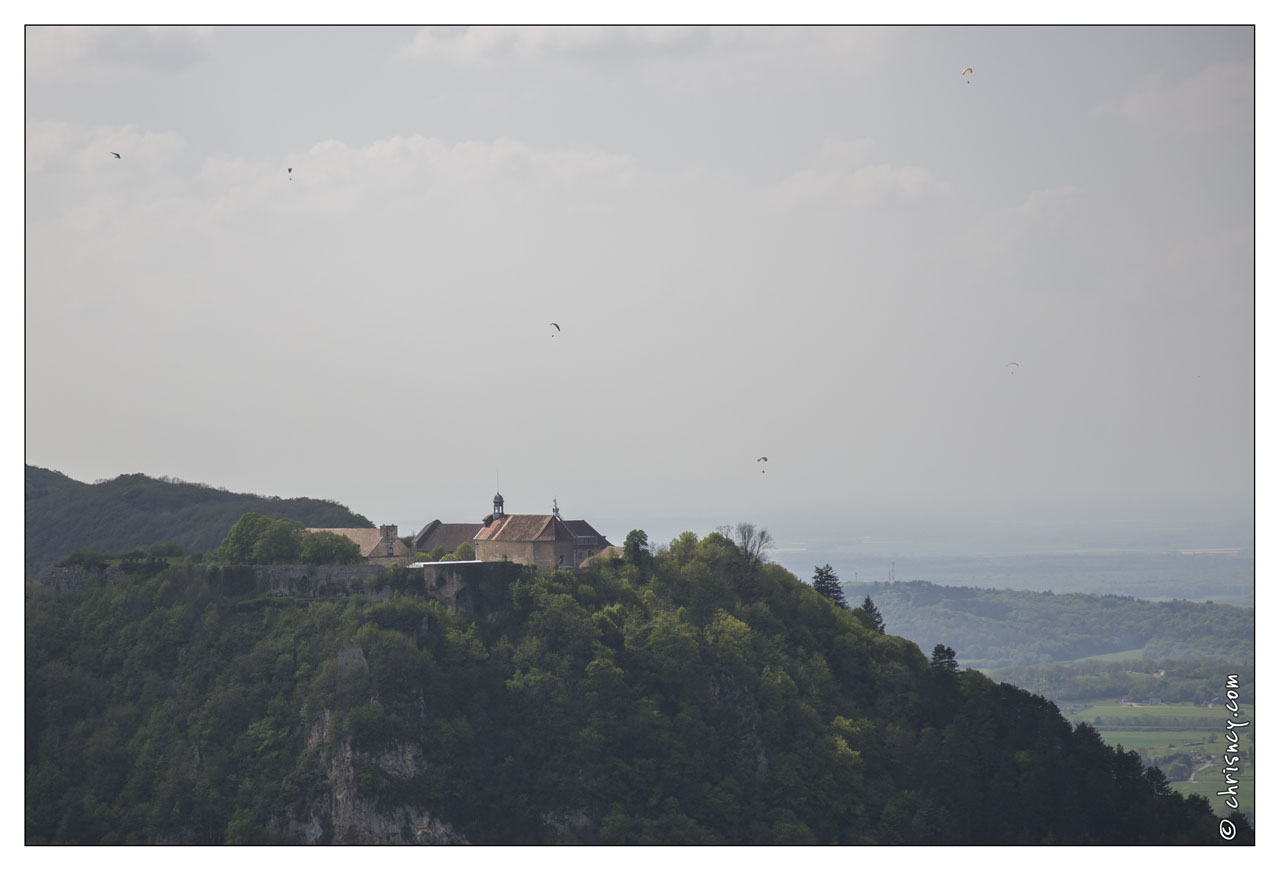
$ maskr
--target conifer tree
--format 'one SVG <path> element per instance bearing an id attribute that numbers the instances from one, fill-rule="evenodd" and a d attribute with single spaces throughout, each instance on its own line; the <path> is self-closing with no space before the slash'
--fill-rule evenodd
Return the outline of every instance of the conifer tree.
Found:
<path id="1" fill-rule="evenodd" d="M 946 645 L 939 643 L 933 649 L 930 666 L 942 673 L 955 674 L 959 669 L 954 649 Z"/>
<path id="2" fill-rule="evenodd" d="M 817 592 L 836 603 L 840 607 L 847 610 L 849 606 L 845 600 L 839 580 L 829 563 L 821 567 L 815 567 L 815 574 L 813 578 L 813 586 Z"/>
<path id="3" fill-rule="evenodd" d="M 868 594 L 859 608 L 869 614 L 874 626 L 880 634 L 885 634 L 885 624 L 881 614 Z"/>

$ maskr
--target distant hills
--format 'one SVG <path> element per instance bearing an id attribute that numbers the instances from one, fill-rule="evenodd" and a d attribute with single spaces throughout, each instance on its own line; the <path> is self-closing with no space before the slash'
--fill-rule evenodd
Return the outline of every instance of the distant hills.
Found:
<path id="1" fill-rule="evenodd" d="M 283 499 L 252 494 L 233 493 L 206 485 L 131 474 L 88 485 L 58 471 L 25 465 L 25 574 L 30 578 L 79 547 L 113 553 L 169 542 L 180 543 L 188 552 L 202 552 L 216 548 L 233 524 L 245 513 L 254 512 L 274 518 L 292 519 L 313 527 L 373 527 L 372 521 L 331 500 L 308 498 Z"/>
<path id="2" fill-rule="evenodd" d="M 869 594 L 885 621 L 888 632 L 908 638 L 927 650 L 941 642 L 955 649 L 958 660 L 971 667 L 1031 666 L 1130 651 L 1135 659 L 1204 659 L 1252 663 L 1254 656 L 1254 609 L 1182 600 L 1152 601 L 1112 595 L 1064 594 L 942 586 L 922 581 L 905 582 L 843 584 L 844 593 L 852 607 L 860 605 Z"/>

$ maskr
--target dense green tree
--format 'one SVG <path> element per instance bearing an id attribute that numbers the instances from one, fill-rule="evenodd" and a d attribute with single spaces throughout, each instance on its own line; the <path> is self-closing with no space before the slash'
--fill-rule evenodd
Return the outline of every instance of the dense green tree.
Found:
<path id="1" fill-rule="evenodd" d="M 885 626 L 883 618 L 878 608 L 877 608 L 869 595 L 867 595 L 859 609 L 867 614 L 873 627 L 883 635 L 885 632 Z"/>
<path id="2" fill-rule="evenodd" d="M 287 564 L 299 562 L 302 549 L 302 543 L 306 532 L 302 525 L 296 521 L 284 519 L 275 519 L 269 521 L 261 531 L 252 549 L 252 562 L 256 564 Z"/>
<path id="3" fill-rule="evenodd" d="M 834 602 L 843 609 L 848 610 L 848 605 L 845 600 L 839 579 L 829 563 L 821 567 L 815 567 L 815 572 L 813 576 L 813 586 L 818 593 Z"/>
<path id="4" fill-rule="evenodd" d="M 326 565 L 357 564 L 363 561 L 359 546 L 351 539 L 343 535 L 327 531 L 309 532 L 302 539 L 299 555 L 299 562 L 311 565 Z"/>
<path id="5" fill-rule="evenodd" d="M 933 648 L 930 665 L 935 670 L 946 673 L 955 673 L 958 669 L 955 651 L 949 646 L 939 643 Z"/>
<path id="6" fill-rule="evenodd" d="M 629 564 L 643 569 L 648 567 L 651 555 L 647 533 L 639 529 L 633 529 L 626 536 L 623 548 L 623 558 Z"/>
<path id="7" fill-rule="evenodd" d="M 255 512 L 249 512 L 240 517 L 230 530 L 216 551 L 215 558 L 218 562 L 225 564 L 252 564 L 254 560 L 254 550 L 263 534 L 271 524 L 271 519 Z"/>

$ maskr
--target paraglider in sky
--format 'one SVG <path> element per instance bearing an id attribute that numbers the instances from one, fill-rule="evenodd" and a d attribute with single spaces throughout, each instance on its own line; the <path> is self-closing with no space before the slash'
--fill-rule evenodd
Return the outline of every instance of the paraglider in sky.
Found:
<path id="1" fill-rule="evenodd" d="M 554 327 L 557 331 L 557 333 L 561 332 L 561 329 L 557 322 L 550 322 L 550 325 Z M 553 339 L 555 336 L 555 334 L 552 334 Z"/>
<path id="2" fill-rule="evenodd" d="M 115 152 L 111 151 L 113 152 L 108 152 L 111 154 L 117 159 L 121 159 L 121 155 L 119 153 Z"/>
<path id="3" fill-rule="evenodd" d="M 762 462 L 767 464 L 768 458 L 763 456 L 757 459 L 758 463 Z M 763 475 L 765 472 L 765 468 L 760 469 Z"/>
<path id="4" fill-rule="evenodd" d="M 292 180 L 291 175 L 292 171 L 292 167 L 289 167 L 288 170 L 289 178 L 290 182 Z"/>
<path id="5" fill-rule="evenodd" d="M 1011 362 L 1006 364 L 1006 367 L 1014 367 L 1021 368 L 1017 362 Z M 1009 373 L 1010 375 L 1014 374 L 1014 368 L 1009 368 Z"/>
<path id="6" fill-rule="evenodd" d="M 967 76 L 971 76 L 973 73 L 973 69 L 970 67 L 966 67 L 962 72 L 962 77 Z M 971 83 L 971 79 L 965 78 L 966 83 Z"/>

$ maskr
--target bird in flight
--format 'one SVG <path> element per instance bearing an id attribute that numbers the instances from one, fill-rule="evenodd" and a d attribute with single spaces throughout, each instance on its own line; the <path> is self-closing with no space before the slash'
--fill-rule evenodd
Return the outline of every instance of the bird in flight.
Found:
<path id="1" fill-rule="evenodd" d="M 121 159 L 121 155 L 118 153 L 113 151 L 108 153 L 112 154 L 116 159 Z"/>

